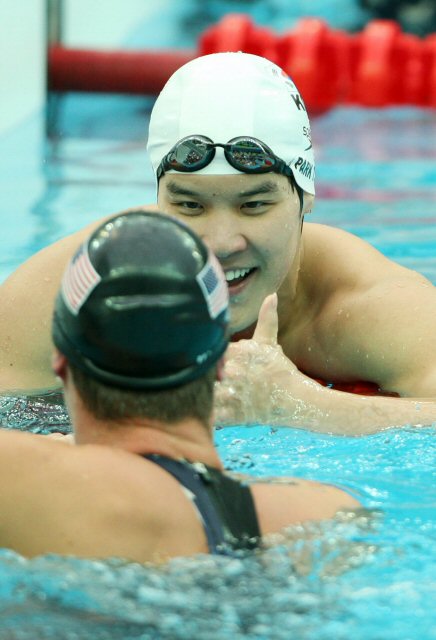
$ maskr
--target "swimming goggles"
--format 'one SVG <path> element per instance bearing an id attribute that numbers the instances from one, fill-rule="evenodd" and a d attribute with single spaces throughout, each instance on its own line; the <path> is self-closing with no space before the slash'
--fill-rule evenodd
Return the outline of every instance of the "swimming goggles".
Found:
<path id="1" fill-rule="evenodd" d="M 226 160 L 231 166 L 241 172 L 259 174 L 259 173 L 274 172 L 293 178 L 292 170 L 284 161 L 277 157 L 267 145 L 255 138 L 243 136 L 233 138 L 226 143 L 215 143 L 208 137 L 201 135 L 191 135 L 179 140 L 162 160 L 157 170 L 157 177 L 159 181 L 166 171 L 171 170 L 182 172 L 194 172 L 200 170 L 211 163 L 215 155 L 217 146 L 223 148 Z"/>

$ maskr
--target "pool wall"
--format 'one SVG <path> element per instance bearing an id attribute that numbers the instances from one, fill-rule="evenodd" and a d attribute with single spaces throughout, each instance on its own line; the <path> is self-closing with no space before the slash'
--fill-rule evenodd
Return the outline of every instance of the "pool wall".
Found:
<path id="1" fill-rule="evenodd" d="M 0 84 L 1 90 L 0 135 L 17 126 L 37 111 L 42 109 L 45 101 L 46 72 L 45 55 L 46 31 L 46 0 L 35 0 L 20 2 L 13 0 L 2 0 L 1 6 L 0 47 Z M 152 12 L 158 10 L 158 3 L 139 0 L 105 0 L 104 4 L 100 3 L 91 3 L 86 0 L 66 0 L 60 3 L 63 7 L 63 42 L 70 46 L 97 48 L 118 47 L 129 33 Z M 164 0 L 159 6 L 167 4 Z"/>
<path id="2" fill-rule="evenodd" d="M 2 0 L 0 36 L 0 76 L 1 98 L 0 121 L 0 135 L 21 122 L 36 110 L 41 108 L 45 98 L 45 56 L 44 52 L 45 26 L 44 0 L 33 0 L 29 2 L 16 2 L 16 0 Z"/>

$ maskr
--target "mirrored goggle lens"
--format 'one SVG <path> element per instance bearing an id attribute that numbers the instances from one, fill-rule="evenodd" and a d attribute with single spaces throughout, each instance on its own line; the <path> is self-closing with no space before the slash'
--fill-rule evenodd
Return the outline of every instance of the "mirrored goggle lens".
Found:
<path id="1" fill-rule="evenodd" d="M 208 143 L 200 139 L 191 139 L 179 143 L 173 151 L 169 160 L 169 166 L 177 170 L 181 168 L 195 171 L 205 165 L 208 161 L 210 155 L 213 151 Z"/>
<path id="2" fill-rule="evenodd" d="M 239 166 L 242 170 L 247 171 L 271 170 L 275 163 L 275 159 L 273 155 L 269 153 L 259 144 L 251 140 L 240 140 L 230 145 L 229 144 L 228 153 L 237 169 Z"/>

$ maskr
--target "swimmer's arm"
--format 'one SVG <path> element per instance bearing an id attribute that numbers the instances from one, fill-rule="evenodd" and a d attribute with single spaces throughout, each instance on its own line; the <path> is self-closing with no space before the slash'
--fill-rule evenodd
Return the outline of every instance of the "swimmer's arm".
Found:
<path id="1" fill-rule="evenodd" d="M 277 342 L 277 328 L 278 324 L 276 299 L 275 295 L 267 297 L 262 306 L 257 327 L 252 340 L 243 340 L 229 347 L 224 379 L 217 387 L 215 406 L 215 423 L 221 426 L 232 424 L 264 424 L 304 428 L 319 432 L 343 435 L 362 435 L 376 432 L 390 427 L 408 425 L 417 426 L 430 425 L 436 422 L 436 401 L 401 398 L 363 396 L 333 390 L 322 386 L 300 372 L 284 354 Z"/>
<path id="2" fill-rule="evenodd" d="M 434 319 L 436 315 L 436 289 L 423 275 L 407 270 L 402 270 L 397 274 L 395 269 L 391 276 L 379 281 L 367 292 L 359 306 L 367 308 L 367 327 L 372 326 L 373 330 L 364 334 L 362 325 L 363 313 L 357 319 L 356 332 L 361 331 L 363 335 L 363 348 L 370 354 L 368 366 L 374 371 L 374 376 L 365 378 L 374 380 L 383 389 L 394 391 L 405 397 L 421 397 L 436 400 L 436 333 L 434 325 Z"/>
<path id="3" fill-rule="evenodd" d="M 255 497 L 261 529 L 264 533 L 263 542 L 264 547 L 280 544 L 285 546 L 292 561 L 292 569 L 303 576 L 314 570 L 321 575 L 336 575 L 355 567 L 375 550 L 368 544 L 354 541 L 356 527 L 361 533 L 360 538 L 375 526 L 377 521 L 376 514 L 363 508 L 360 503 L 345 492 L 336 487 L 306 480 L 294 479 L 292 486 L 280 486 L 281 491 L 276 492 L 276 486 L 255 484 Z M 283 478 L 279 480 L 286 485 L 290 479 Z"/>
<path id="4" fill-rule="evenodd" d="M 51 370 L 51 356 L 53 347 L 51 337 L 51 323 L 55 297 L 57 293 L 62 275 L 68 261 L 80 244 L 98 223 L 95 223 L 78 232 L 60 240 L 36 253 L 20 266 L 0 287 L 0 387 L 1 391 L 52 389 L 60 386 Z"/>
<path id="5" fill-rule="evenodd" d="M 27 433 L 11 430 L 0 429 L 0 546 L 14 549 L 20 552 L 23 544 L 28 547 L 28 539 L 33 536 L 35 522 L 39 524 L 43 521 L 47 510 L 52 508 L 53 498 L 52 493 L 60 495 L 61 491 L 59 487 L 63 462 L 70 448 L 35 434 Z M 47 487 L 51 487 L 50 499 L 47 501 Z"/>
<path id="6" fill-rule="evenodd" d="M 344 512 L 361 508 L 361 504 L 347 492 L 335 486 L 329 484 L 298 478 L 281 477 L 264 479 L 260 482 L 256 477 L 254 484 L 250 483 L 250 487 L 257 505 L 259 505 L 261 529 L 266 532 L 272 532 L 287 525 L 333 518 L 339 512 Z"/>
<path id="7" fill-rule="evenodd" d="M 433 327 L 436 313 L 436 287 L 420 273 L 404 267 L 389 259 L 363 240 L 342 230 L 315 224 L 305 226 L 305 269 L 308 274 L 319 273 L 324 274 L 312 295 L 323 302 L 307 337 L 316 336 L 316 344 L 312 345 L 309 366 L 325 379 L 375 381 L 384 391 L 396 391 L 400 396 L 436 398 L 436 332 Z M 302 344 L 303 359 L 308 360 Z"/>
<path id="8" fill-rule="evenodd" d="M 43 249 L 24 262 L 0 287 L 0 390 L 12 392 L 34 392 L 59 388 L 59 382 L 52 373 L 51 358 L 53 347 L 51 336 L 51 323 L 55 299 L 64 270 L 69 260 L 80 245 L 96 227 L 102 223 L 101 219 Z"/>
<path id="9" fill-rule="evenodd" d="M 303 576 L 314 570 L 322 576 L 337 575 L 355 567 L 373 552 L 373 547 L 360 541 L 356 542 L 349 537 L 356 528 L 365 533 L 372 529 L 376 521 L 375 513 L 366 509 L 346 491 L 332 485 L 296 478 L 276 478 L 259 480 L 252 477 L 250 485 L 253 493 L 260 527 L 263 535 L 262 541 L 263 547 L 285 545 L 292 563 L 292 570 Z"/>

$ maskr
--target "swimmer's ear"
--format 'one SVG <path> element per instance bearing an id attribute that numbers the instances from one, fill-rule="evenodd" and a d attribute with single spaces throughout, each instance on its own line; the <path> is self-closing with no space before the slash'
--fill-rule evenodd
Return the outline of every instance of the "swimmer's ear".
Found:
<path id="1" fill-rule="evenodd" d="M 306 192 L 304 192 L 303 201 L 303 215 L 310 213 L 311 213 L 314 204 L 315 198 L 315 196 Z"/>
<path id="2" fill-rule="evenodd" d="M 55 349 L 52 356 L 52 367 L 53 373 L 63 381 L 65 381 L 66 377 L 67 365 L 67 360 L 65 356 L 59 351 Z"/>
<path id="3" fill-rule="evenodd" d="M 224 356 L 218 360 L 216 367 L 216 379 L 219 383 L 223 380 L 224 376 L 225 360 Z"/>

